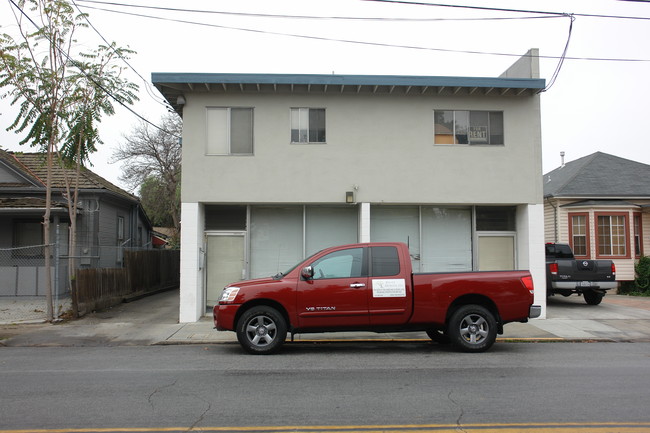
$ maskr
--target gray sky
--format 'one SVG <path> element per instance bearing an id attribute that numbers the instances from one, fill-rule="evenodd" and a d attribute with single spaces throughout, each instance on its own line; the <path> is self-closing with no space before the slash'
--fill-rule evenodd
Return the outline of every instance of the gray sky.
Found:
<path id="1" fill-rule="evenodd" d="M 150 80 L 151 72 L 294 73 L 458 76 L 497 77 L 530 48 L 539 48 L 541 57 L 541 77 L 550 82 L 567 41 L 570 19 L 566 16 L 401 4 L 358 0 L 245 0 L 231 1 L 201 0 L 132 0 L 103 4 L 76 0 L 77 7 L 88 14 L 94 29 L 85 29 L 78 42 L 90 49 L 103 43 L 99 35 L 138 52 L 128 61 L 137 72 L 129 72 L 131 79 L 141 86 L 140 101 L 131 109 L 153 123 L 158 123 L 165 110 L 158 93 L 138 76 Z M 560 151 L 565 151 L 568 161 L 599 151 L 650 164 L 649 114 L 650 84 L 650 20 L 599 18 L 582 15 L 650 17 L 650 2 L 607 0 L 492 0 L 488 6 L 498 8 L 575 14 L 568 53 L 554 85 L 541 96 L 543 172 L 548 172 L 560 164 Z M 105 144 L 92 158 L 94 172 L 119 185 L 120 165 L 108 163 L 114 149 L 140 120 L 125 108 L 117 108 L 117 114 L 103 122 L 100 131 Z M 0 102 L 0 147 L 10 150 L 31 150 L 17 145 L 21 137 L 4 130 L 15 118 L 15 111 L 5 100 Z M 0 2 L 0 32 L 12 33 L 15 27 L 9 1 Z M 119 2 L 159 8 L 179 8 L 202 11 L 198 13 L 118 6 Z M 486 6 L 485 1 L 461 0 L 443 4 Z M 571 58 L 619 59 L 615 60 L 580 60 Z M 300 18 L 296 16 L 327 18 Z"/>

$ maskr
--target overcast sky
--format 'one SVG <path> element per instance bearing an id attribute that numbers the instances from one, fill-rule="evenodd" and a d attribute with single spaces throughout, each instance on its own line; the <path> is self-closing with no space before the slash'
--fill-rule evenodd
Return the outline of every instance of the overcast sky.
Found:
<path id="1" fill-rule="evenodd" d="M 548 172 L 560 165 L 560 151 L 564 151 L 568 162 L 599 150 L 650 165 L 650 2 L 607 0 L 494 0 L 488 3 L 491 8 L 527 10 L 535 13 L 481 10 L 363 0 L 246 0 L 228 1 L 206 0 L 117 0 L 113 2 L 75 0 L 76 5 L 89 16 L 92 27 L 79 36 L 79 43 L 91 48 L 103 43 L 101 37 L 137 51 L 128 63 L 134 70 L 128 74 L 140 87 L 140 101 L 131 108 L 141 116 L 156 124 L 166 111 L 157 92 L 148 85 L 152 72 L 367 74 L 497 77 L 530 48 L 540 48 L 541 77 L 550 82 L 566 44 L 571 20 L 568 16 L 547 14 L 542 12 L 575 14 L 567 56 L 553 86 L 541 95 L 543 172 Z M 139 121 L 136 115 L 119 107 L 115 116 L 105 119 L 100 130 L 105 145 L 92 158 L 94 172 L 119 185 L 120 165 L 108 163 L 115 148 Z M 31 151 L 17 144 L 21 137 L 4 130 L 15 118 L 15 112 L 5 100 L 0 102 L 0 147 L 9 150 Z M 9 0 L 0 3 L 0 32 L 11 33 L 15 25 Z M 449 5 L 487 6 L 488 2 L 464 0 L 443 3 Z M 601 15 L 624 17 L 648 17 L 641 19 L 584 16 Z M 160 8 L 181 8 L 198 12 L 164 10 Z M 127 3 L 148 8 L 125 7 Z"/>

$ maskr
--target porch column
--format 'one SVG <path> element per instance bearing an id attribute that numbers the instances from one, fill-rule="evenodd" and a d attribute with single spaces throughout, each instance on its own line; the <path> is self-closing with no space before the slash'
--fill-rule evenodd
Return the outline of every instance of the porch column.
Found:
<path id="1" fill-rule="evenodd" d="M 520 205 L 517 209 L 517 237 L 518 269 L 528 269 L 532 275 L 535 289 L 534 303 L 543 307 L 540 318 L 546 318 L 546 280 L 544 242 L 544 209 L 543 204 L 531 204 L 527 205 Z"/>
<path id="2" fill-rule="evenodd" d="M 197 322 L 205 313 L 204 290 L 203 285 L 204 280 L 203 275 L 204 258 L 203 243 L 204 213 L 201 203 L 181 203 L 181 252 L 180 275 L 180 296 L 179 323 Z"/>
<path id="3" fill-rule="evenodd" d="M 359 203 L 359 242 L 370 242 L 370 203 Z"/>

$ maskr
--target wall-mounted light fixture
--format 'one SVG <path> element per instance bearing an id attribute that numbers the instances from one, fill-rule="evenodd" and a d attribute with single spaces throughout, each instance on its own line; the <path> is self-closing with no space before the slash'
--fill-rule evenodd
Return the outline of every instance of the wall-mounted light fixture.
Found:
<path id="1" fill-rule="evenodd" d="M 348 204 L 353 204 L 355 203 L 354 192 L 352 191 L 347 191 L 345 195 L 345 202 Z"/>
<path id="2" fill-rule="evenodd" d="M 177 98 L 177 105 L 184 106 L 186 104 L 186 100 L 184 96 L 185 95 L 179 95 Z"/>

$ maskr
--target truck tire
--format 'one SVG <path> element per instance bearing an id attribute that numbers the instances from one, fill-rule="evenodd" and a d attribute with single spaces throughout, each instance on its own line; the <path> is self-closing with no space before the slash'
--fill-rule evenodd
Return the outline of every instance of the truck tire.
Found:
<path id="1" fill-rule="evenodd" d="M 237 322 L 236 332 L 239 343 L 249 353 L 262 355 L 275 353 L 280 349 L 286 339 L 287 329 L 286 319 L 275 309 L 271 307 L 262 305 L 251 308 L 243 313 Z"/>
<path id="2" fill-rule="evenodd" d="M 487 309 L 479 305 L 464 305 L 457 309 L 450 318 L 447 333 L 451 340 L 451 343 L 458 349 L 467 352 L 482 352 L 488 350 L 494 343 L 496 339 L 497 329 L 497 324 L 494 315 Z"/>
<path id="3" fill-rule="evenodd" d="M 603 294 L 592 290 L 584 290 L 583 294 L 585 301 L 588 305 L 599 305 L 601 302 L 604 296 Z"/>

